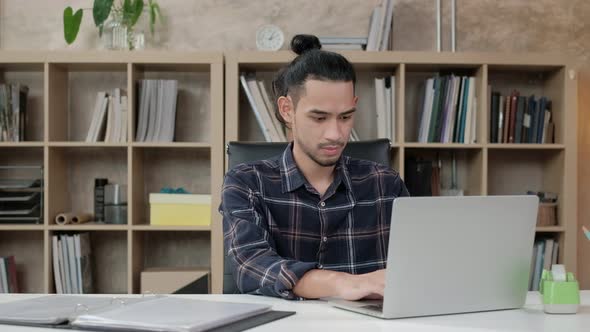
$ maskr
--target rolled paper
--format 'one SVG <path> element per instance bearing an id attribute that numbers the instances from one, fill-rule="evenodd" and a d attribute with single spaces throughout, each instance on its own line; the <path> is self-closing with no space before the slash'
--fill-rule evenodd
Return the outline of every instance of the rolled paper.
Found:
<path id="1" fill-rule="evenodd" d="M 88 222 L 92 220 L 92 215 L 89 213 L 75 213 L 71 218 L 71 222 L 74 224 L 80 224 Z"/>
<path id="2" fill-rule="evenodd" d="M 61 213 L 56 216 L 55 221 L 58 225 L 64 225 L 71 224 L 72 222 L 72 217 L 75 215 L 71 212 L 67 212 L 65 213 Z"/>
<path id="3" fill-rule="evenodd" d="M 64 212 L 66 213 L 61 213 L 57 215 L 55 221 L 58 225 L 79 224 L 80 224 L 88 222 L 92 220 L 92 215 L 88 213 L 78 212 L 80 213 L 68 212 Z"/>

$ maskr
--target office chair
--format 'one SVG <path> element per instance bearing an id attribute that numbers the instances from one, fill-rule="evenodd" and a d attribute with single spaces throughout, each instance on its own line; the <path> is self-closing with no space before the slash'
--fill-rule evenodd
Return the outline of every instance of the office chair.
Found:
<path id="1" fill-rule="evenodd" d="M 267 159 L 281 154 L 289 143 L 285 142 L 276 143 L 262 142 L 230 142 L 226 147 L 226 151 L 228 159 L 228 167 L 230 169 L 241 163 L 259 160 Z M 370 160 L 385 165 L 391 166 L 390 141 L 387 139 L 378 139 L 376 140 L 349 142 L 345 148 L 343 154 L 358 159 Z M 239 292 L 232 275 L 233 268 L 227 256 L 227 252 L 224 247 L 224 261 L 223 294 L 235 294 Z"/>

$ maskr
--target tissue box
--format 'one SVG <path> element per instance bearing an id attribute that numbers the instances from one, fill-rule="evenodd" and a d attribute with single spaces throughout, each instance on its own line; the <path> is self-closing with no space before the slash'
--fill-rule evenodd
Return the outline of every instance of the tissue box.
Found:
<path id="1" fill-rule="evenodd" d="M 211 222 L 211 195 L 185 194 L 170 194 L 152 193 L 149 195 L 150 209 L 150 225 L 180 226 L 209 226 Z"/>
<path id="2" fill-rule="evenodd" d="M 172 294 L 198 280 L 208 275 L 209 271 L 204 269 L 194 268 L 187 268 L 175 267 L 173 268 L 153 268 L 147 269 L 141 272 L 141 293 L 166 294 Z M 207 293 L 208 289 L 204 289 L 197 293 Z"/>
<path id="3" fill-rule="evenodd" d="M 542 296 L 544 308 L 544 312 L 552 314 L 575 314 L 578 310 L 580 299 L 579 285 L 572 272 L 567 272 L 565 280 L 554 280 L 552 272 L 544 269 L 542 275 L 539 290 Z"/>

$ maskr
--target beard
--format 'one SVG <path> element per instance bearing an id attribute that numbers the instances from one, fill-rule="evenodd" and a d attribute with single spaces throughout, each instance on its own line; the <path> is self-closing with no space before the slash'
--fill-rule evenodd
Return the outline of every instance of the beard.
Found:
<path id="1" fill-rule="evenodd" d="M 342 153 L 336 156 L 325 158 L 321 158 L 317 155 L 313 153 L 312 149 L 310 148 L 297 137 L 297 142 L 302 151 L 312 160 L 317 164 L 323 167 L 331 167 L 337 164 L 342 154 Z M 318 145 L 318 149 L 322 149 L 325 146 L 337 146 L 342 147 L 346 144 L 342 142 L 331 142 L 327 143 L 323 143 Z"/>

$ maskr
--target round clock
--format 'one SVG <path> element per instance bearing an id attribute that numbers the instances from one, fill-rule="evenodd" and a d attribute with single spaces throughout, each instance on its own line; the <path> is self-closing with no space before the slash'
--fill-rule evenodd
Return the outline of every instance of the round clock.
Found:
<path id="1" fill-rule="evenodd" d="M 280 28 L 271 24 L 267 24 L 269 25 L 264 25 L 258 28 L 256 34 L 256 45 L 258 50 L 272 51 L 276 51 L 280 49 L 284 42 L 284 34 Z"/>

